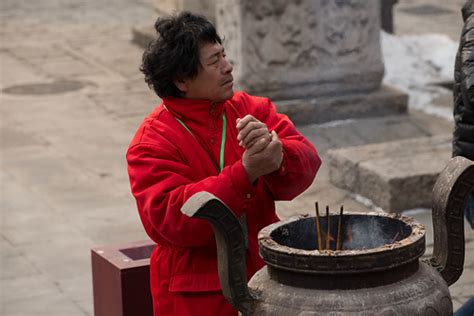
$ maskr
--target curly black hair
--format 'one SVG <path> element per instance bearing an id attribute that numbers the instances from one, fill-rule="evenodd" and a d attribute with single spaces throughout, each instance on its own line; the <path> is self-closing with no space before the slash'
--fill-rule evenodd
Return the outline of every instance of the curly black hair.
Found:
<path id="1" fill-rule="evenodd" d="M 145 74 L 145 81 L 149 87 L 153 89 L 160 98 L 169 97 L 182 97 L 182 92 L 175 86 L 174 81 L 180 79 L 195 78 L 198 72 L 200 66 L 199 57 L 199 48 L 206 43 L 223 43 L 214 26 L 206 17 L 185 11 L 175 16 L 158 18 L 155 24 L 155 28 L 158 36 L 155 40 L 151 41 L 143 54 L 142 64 L 139 70 Z"/>

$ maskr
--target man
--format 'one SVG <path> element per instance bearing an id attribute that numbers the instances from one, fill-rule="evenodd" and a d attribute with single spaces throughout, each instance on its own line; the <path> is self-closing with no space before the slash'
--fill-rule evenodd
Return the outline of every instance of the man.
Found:
<path id="1" fill-rule="evenodd" d="M 287 117 L 277 113 L 273 104 L 267 99 L 233 91 L 232 65 L 227 61 L 222 42 L 213 25 L 204 17 L 184 12 L 177 16 L 158 19 L 155 25 L 158 35 L 145 52 L 141 69 L 148 84 L 163 101 L 142 123 L 131 143 L 127 153 L 128 168 L 132 192 L 136 200 L 141 220 L 147 233 L 158 244 L 150 259 L 151 288 L 155 315 L 237 315 L 235 311 L 222 295 L 217 270 L 216 244 L 211 226 L 206 221 L 187 217 L 179 211 L 184 202 L 196 192 L 207 191 L 219 198 L 240 218 L 246 222 L 248 236 L 247 269 L 249 278 L 264 265 L 258 254 L 257 233 L 262 228 L 278 220 L 275 211 L 275 200 L 290 200 L 304 191 L 313 181 L 321 162 L 313 145 L 302 136 Z"/>
<path id="2" fill-rule="evenodd" d="M 458 51 L 456 56 L 454 77 L 455 80 L 453 89 L 454 101 L 454 116 L 455 126 L 453 136 L 453 156 L 463 156 L 474 161 L 474 61 L 474 0 L 468 0 L 462 8 L 462 15 L 464 23 L 461 35 Z M 464 212 L 465 216 L 473 229 L 474 227 L 474 193 L 473 191 L 465 203 Z M 454 315 L 459 316 L 470 315 L 474 315 L 474 298 L 472 295 L 470 298 Z"/>
<path id="3" fill-rule="evenodd" d="M 469 0 L 464 5 L 462 11 L 463 19 L 465 23 L 462 32 L 459 47 L 456 58 L 455 66 L 454 99 L 454 117 L 455 125 L 453 137 L 453 156 L 463 156 L 474 161 L 474 64 L 474 0 Z M 466 202 L 465 214 L 472 228 L 474 228 L 474 195 L 472 194 L 470 199 Z"/>

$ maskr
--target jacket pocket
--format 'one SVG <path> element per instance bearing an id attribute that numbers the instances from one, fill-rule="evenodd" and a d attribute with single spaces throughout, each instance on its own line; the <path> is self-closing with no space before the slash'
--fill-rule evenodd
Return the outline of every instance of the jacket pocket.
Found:
<path id="1" fill-rule="evenodd" d="M 203 292 L 220 291 L 221 287 L 217 271 L 213 272 L 183 274 L 175 275 L 171 276 L 168 290 L 171 292 Z"/>

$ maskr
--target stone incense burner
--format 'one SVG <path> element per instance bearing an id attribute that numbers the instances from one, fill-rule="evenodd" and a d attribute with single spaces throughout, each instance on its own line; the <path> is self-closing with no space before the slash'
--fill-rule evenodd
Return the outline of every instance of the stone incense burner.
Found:
<path id="1" fill-rule="evenodd" d="M 463 203 L 474 188 L 474 162 L 457 156 L 451 160 L 439 176 L 433 192 L 434 253 L 431 259 L 424 261 L 419 260 L 425 250 L 425 228 L 411 218 L 394 214 L 346 212 L 343 216 L 333 214 L 329 215 L 331 232 L 340 232 L 340 250 L 336 250 L 336 238 L 330 238 L 328 244 L 330 249 L 319 249 L 316 217 L 302 216 L 275 223 L 261 230 L 258 237 L 261 256 L 267 265 L 255 274 L 248 283 L 245 276 L 245 239 L 240 222 L 220 200 L 206 192 L 197 193 L 187 201 L 182 210 L 186 215 L 209 220 L 215 232 L 218 251 L 219 275 L 223 292 L 228 301 L 244 315 L 452 315 L 452 303 L 448 287 L 458 279 L 463 270 L 464 254 Z M 327 232 L 327 216 L 320 216 L 320 230 Z M 342 220 L 339 227 L 339 216 Z"/>

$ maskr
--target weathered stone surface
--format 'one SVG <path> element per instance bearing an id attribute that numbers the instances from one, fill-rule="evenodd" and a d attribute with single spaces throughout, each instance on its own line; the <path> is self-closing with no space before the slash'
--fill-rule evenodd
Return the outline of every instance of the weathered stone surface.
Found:
<path id="1" fill-rule="evenodd" d="M 2 302 L 2 314 L 12 316 L 35 315 L 57 315 L 80 316 L 88 315 L 73 301 L 65 294 L 58 291 L 57 293 L 51 294 L 29 294 L 27 298 L 23 297 Z M 25 286 L 28 288 L 29 284 Z"/>
<path id="2" fill-rule="evenodd" d="M 318 124 L 299 126 L 299 130 L 309 138 L 316 146 L 320 154 L 324 153 L 328 150 L 350 146 L 357 146 L 398 140 L 433 135 L 423 127 L 419 125 L 417 121 L 413 119 L 408 115 L 394 115 L 374 118 L 352 119 L 342 120 Z"/>
<path id="3" fill-rule="evenodd" d="M 148 25 L 144 26 L 138 26 L 132 27 L 132 42 L 143 48 L 146 48 L 150 42 L 151 41 L 155 38 L 156 34 L 156 32 L 153 25 Z"/>
<path id="4" fill-rule="evenodd" d="M 335 185 L 361 195 L 369 199 L 386 211 L 400 211 L 414 208 L 431 206 L 431 191 L 438 175 L 451 156 L 451 135 L 441 135 L 430 137 L 424 137 L 362 146 L 350 147 L 328 151 L 330 167 L 330 180 Z"/>
<path id="5" fill-rule="evenodd" d="M 194 13 L 202 14 L 215 23 L 216 12 L 216 7 L 215 0 L 154 0 L 153 4 L 155 11 L 158 16 L 163 16 L 172 15 L 184 10 L 190 11 Z M 132 36 L 133 34 L 132 42 L 142 47 L 147 47 L 148 43 L 156 37 L 156 32 L 153 24 L 137 26 L 132 28 Z M 156 20 L 156 15 L 151 18 Z"/>
<path id="6" fill-rule="evenodd" d="M 382 88 L 369 92 L 357 92 L 344 94 L 343 92 L 329 96 L 323 96 L 311 98 L 305 98 L 289 100 L 276 100 L 275 102 L 279 111 L 286 114 L 297 124 L 319 123 L 350 118 L 362 118 L 401 114 L 406 113 L 408 98 L 406 94 L 396 89 L 384 85 Z"/>
<path id="7" fill-rule="evenodd" d="M 375 0 L 365 1 L 329 1 L 325 0 L 275 1 L 226 0 L 217 2 L 217 20 L 219 32 L 226 37 L 226 47 L 229 58 L 234 63 L 234 74 L 237 86 L 251 93 L 263 94 L 274 99 L 293 99 L 315 97 L 353 92 L 371 91 L 379 88 L 384 71 L 379 37 L 380 1 Z"/>
<path id="8" fill-rule="evenodd" d="M 181 2 L 182 1 L 170 0 L 153 0 L 153 4 L 155 11 L 159 14 L 172 14 L 176 9 L 177 11 L 178 6 Z"/>
<path id="9" fill-rule="evenodd" d="M 215 0 L 154 0 L 153 2 L 155 10 L 159 15 L 167 15 L 176 13 L 178 11 L 185 10 L 205 15 L 206 16 L 213 21 L 215 20 Z"/>

